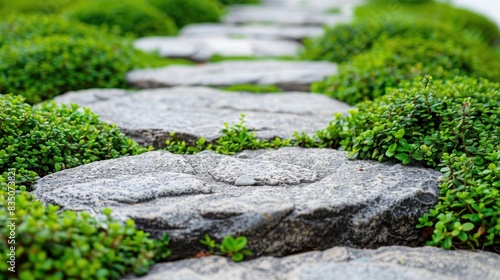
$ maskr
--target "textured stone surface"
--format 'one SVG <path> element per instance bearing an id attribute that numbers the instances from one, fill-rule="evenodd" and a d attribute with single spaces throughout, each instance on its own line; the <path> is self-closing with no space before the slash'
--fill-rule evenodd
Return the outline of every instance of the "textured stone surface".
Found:
<path id="1" fill-rule="evenodd" d="M 431 247 L 411 248 L 394 246 L 380 248 L 376 250 L 364 250 L 341 247 L 332 248 L 323 252 L 311 252 L 280 258 L 266 257 L 241 263 L 235 263 L 223 257 L 212 257 L 157 264 L 151 270 L 147 276 L 140 278 L 129 276 L 124 279 L 162 280 L 167 279 L 211 280 L 228 279 L 257 280 L 265 279 L 310 280 L 413 280 L 429 279 L 444 280 L 469 279 L 500 279 L 500 255 L 486 252 L 458 251 L 447 251 Z"/>
<path id="2" fill-rule="evenodd" d="M 328 76 L 336 74 L 337 70 L 336 64 L 325 62 L 289 61 L 273 61 L 265 60 L 263 61 L 227 61 L 195 66 L 189 66 L 183 65 L 152 69 L 135 70 L 127 73 L 127 81 L 138 88 L 147 88 L 167 86 L 225 86 L 237 84 L 254 84 L 275 85 L 289 91 L 308 91 L 311 83 L 322 80 Z"/>
<path id="3" fill-rule="evenodd" d="M 184 27 L 181 31 L 181 36 L 190 37 L 243 37 L 265 39 L 280 39 L 300 41 L 307 37 L 316 37 L 322 35 L 324 31 L 322 27 L 318 26 L 276 26 L 254 25 L 239 26 L 220 24 L 203 23 L 205 24 L 194 24 Z"/>
<path id="4" fill-rule="evenodd" d="M 333 25 L 350 22 L 353 16 L 348 13 L 335 14 L 327 13 L 319 13 L 315 10 L 311 10 L 298 8 L 290 8 L 279 6 L 279 8 L 272 6 L 238 6 L 232 8 L 225 18 L 223 20 L 225 23 L 234 24 L 263 23 L 270 24 L 293 25 L 314 26 Z"/>
<path id="5" fill-rule="evenodd" d="M 207 151 L 194 155 L 175 155 L 161 151 L 151 152 L 138 156 L 96 162 L 50 175 L 39 180 L 35 186 L 34 195 L 43 201 L 59 205 L 64 209 L 87 209 L 94 213 L 105 207 L 111 207 L 117 217 L 134 219 L 139 227 L 158 237 L 166 232 L 172 236 L 172 249 L 174 258 L 193 256 L 200 248 L 198 240 L 206 233 L 218 239 L 228 235 L 246 235 L 249 239 L 249 246 L 258 256 L 265 255 L 281 256 L 307 250 L 322 250 L 334 246 L 375 247 L 389 245 L 418 245 L 422 240 L 421 234 L 415 227 L 419 217 L 436 203 L 438 191 L 437 186 L 439 173 L 433 170 L 371 161 L 349 161 L 343 152 L 327 149 L 284 148 L 277 150 L 246 151 L 236 156 L 224 156 Z"/>
<path id="6" fill-rule="evenodd" d="M 265 39 L 233 38 L 213 37 L 146 37 L 138 39 L 134 43 L 134 47 L 147 52 L 158 52 L 162 57 L 183 58 L 198 61 L 208 61 L 213 55 L 228 56 L 274 57 L 291 56 L 296 55 L 300 47 L 300 43 L 289 41 Z"/>
<path id="7" fill-rule="evenodd" d="M 245 113 L 246 126 L 261 139 L 288 138 L 293 136 L 294 131 L 305 132 L 311 134 L 326 127 L 335 112 L 345 113 L 351 107 L 345 104 L 322 95 L 301 93 L 264 94 L 238 93 L 231 93 L 209 88 L 200 88 L 179 87 L 148 90 L 133 92 L 113 89 L 89 90 L 68 93 L 55 98 L 57 102 L 68 104 L 75 103 L 92 109 L 92 111 L 100 115 L 102 120 L 115 124 L 136 141 L 145 146 L 164 147 L 170 132 L 175 132 L 178 138 L 192 144 L 202 137 L 211 142 L 219 138 L 225 121 L 231 124 L 239 122 L 240 114 Z"/>

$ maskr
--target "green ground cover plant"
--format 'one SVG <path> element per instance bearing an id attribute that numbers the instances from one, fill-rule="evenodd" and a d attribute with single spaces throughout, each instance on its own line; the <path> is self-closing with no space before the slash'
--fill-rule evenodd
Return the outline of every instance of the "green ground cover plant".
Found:
<path id="1" fill-rule="evenodd" d="M 314 83 L 310 89 L 314 92 L 323 93 L 352 105 L 364 100 L 372 100 L 385 94 L 386 87 L 393 87 L 404 81 L 420 77 L 428 73 L 432 73 L 434 77 L 439 79 L 452 78 L 457 75 L 487 78 L 491 80 L 500 80 L 500 62 L 496 60 L 494 55 L 488 48 L 461 48 L 452 41 L 431 41 L 417 37 L 412 39 L 408 38 L 396 38 L 377 42 L 370 51 L 365 52 L 353 57 L 350 61 L 340 65 L 338 74 L 327 78 L 323 81 Z"/>
<path id="2" fill-rule="evenodd" d="M 11 95 L 0 95 L 0 151 L 0 168 L 3 174 L 3 180 L 2 187 L 5 187 L 7 172 L 8 167 L 16 169 L 16 180 L 18 184 L 29 188 L 37 177 L 41 177 L 54 172 L 99 160 L 115 158 L 126 155 L 135 155 L 148 151 L 127 137 L 115 126 L 101 122 L 96 114 L 85 108 L 80 108 L 75 105 L 70 106 L 58 105 L 53 102 L 47 102 L 35 108 L 24 102 L 24 97 Z"/>
<path id="3" fill-rule="evenodd" d="M 159 35 L 173 35 L 178 31 L 173 20 L 162 12 L 154 7 L 141 0 L 95 0 L 88 2 L 82 2 L 73 6 L 64 13 L 69 19 L 78 21 L 92 25 L 114 27 L 118 27 L 122 34 L 127 35 L 131 35 L 137 37 Z"/>
<path id="4" fill-rule="evenodd" d="M 155 7 L 173 19 L 176 25 L 180 28 L 191 23 L 210 22 L 219 22 L 222 15 L 223 15 L 224 11 L 221 4 L 215 0 L 146 0 L 146 2 Z"/>
<path id="5" fill-rule="evenodd" d="M 0 90 L 0 94 L 16 93 L 25 96 L 28 102 L 32 104 L 40 102 L 69 91 L 90 88 L 99 88 L 128 87 L 125 78 L 126 73 L 131 70 L 137 68 L 159 67 L 174 64 L 192 64 L 186 60 L 162 58 L 155 54 L 144 53 L 138 50 L 133 49 L 131 40 L 119 37 L 116 29 L 100 28 L 85 24 L 60 18 L 41 15 L 30 15 L 28 16 L 10 16 L 0 23 L 0 32 L 8 36 L 0 36 Z"/>
<path id="6" fill-rule="evenodd" d="M 225 91 L 234 92 L 242 92 L 261 93 L 279 93 L 283 92 L 283 90 L 276 86 L 272 85 L 266 85 L 246 84 L 237 84 L 239 85 L 234 85 L 226 87 L 221 87 L 220 89 Z"/>
<path id="7" fill-rule="evenodd" d="M 8 224 L 8 218 L 16 218 L 16 273 L 7 270 L 11 243 L 7 243 L 11 236 L 10 227 L 0 227 L 0 277 L 10 279 L 118 279 L 128 273 L 134 273 L 140 275 L 146 274 L 150 266 L 156 262 L 167 258 L 171 254 L 168 248 L 169 238 L 166 234 L 161 240 L 151 239 L 148 234 L 136 228 L 133 220 L 129 220 L 123 223 L 112 218 L 110 209 L 103 209 L 104 219 L 98 219 L 85 212 L 64 211 L 59 214 L 59 207 L 50 204 L 45 205 L 26 192 L 21 192 L 13 196 L 7 196 L 5 191 L 0 190 L 0 222 L 3 226 Z M 13 202 L 16 208 L 13 216 L 9 209 L 9 202 Z M 7 200 L 11 198 L 15 197 L 15 201 Z"/>

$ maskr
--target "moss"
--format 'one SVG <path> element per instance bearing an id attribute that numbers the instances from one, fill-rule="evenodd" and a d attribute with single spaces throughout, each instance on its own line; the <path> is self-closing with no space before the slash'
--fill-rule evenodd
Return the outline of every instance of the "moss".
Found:
<path id="1" fill-rule="evenodd" d="M 204 22 L 219 22 L 224 11 L 223 10 L 220 3 L 215 0 L 147 0 L 145 1 L 172 18 L 177 26 L 180 28 L 188 24 Z"/>

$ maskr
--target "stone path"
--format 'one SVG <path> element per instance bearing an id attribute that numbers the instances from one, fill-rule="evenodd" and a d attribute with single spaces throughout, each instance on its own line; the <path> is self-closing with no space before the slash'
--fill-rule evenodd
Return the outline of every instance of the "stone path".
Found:
<path id="1" fill-rule="evenodd" d="M 152 145 L 157 148 L 163 148 L 170 132 L 175 132 L 178 138 L 192 144 L 202 136 L 210 142 L 214 141 L 220 137 L 224 122 L 237 123 L 241 113 L 246 113 L 247 127 L 252 131 L 256 132 L 257 137 L 264 139 L 272 139 L 276 137 L 287 138 L 292 137 L 294 131 L 305 132 L 311 134 L 327 126 L 334 113 L 344 113 L 352 107 L 322 95 L 303 93 L 282 93 L 262 95 L 243 93 L 230 93 L 208 88 L 179 87 L 181 88 L 146 90 L 135 92 L 109 89 L 89 90 L 69 93 L 56 97 L 57 102 L 69 104 L 74 103 L 90 108 L 94 112 L 100 115 L 102 120 L 115 124 L 134 140 L 146 147 Z"/>
<path id="2" fill-rule="evenodd" d="M 283 148 L 275 151 L 246 151 L 234 156 L 219 155 L 209 151 L 193 155 L 176 155 L 160 151 L 147 153 L 143 155 L 96 162 L 43 177 L 35 186 L 34 195 L 42 201 L 59 205 L 64 209 L 85 209 L 96 212 L 105 207 L 111 208 L 115 216 L 134 219 L 138 227 L 152 233 L 156 238 L 167 232 L 172 238 L 172 258 L 193 257 L 199 249 L 199 241 L 206 232 L 215 238 L 220 239 L 227 235 L 246 235 L 249 239 L 249 247 L 256 256 L 268 255 L 282 256 L 307 250 L 323 250 L 337 245 L 371 248 L 388 245 L 419 245 L 423 240 L 419 231 L 415 228 L 418 218 L 437 202 L 439 171 L 371 161 L 353 161 L 346 158 L 344 152 L 328 149 Z"/>
<path id="3" fill-rule="evenodd" d="M 63 209 L 86 210 L 95 215 L 104 207 L 111 207 L 116 218 L 133 218 L 138 226 L 157 237 L 164 233 L 171 235 L 172 260 L 190 258 L 203 249 L 198 241 L 207 233 L 219 240 L 228 235 L 245 235 L 257 259 L 237 265 L 220 256 L 157 264 L 148 276 L 140 279 L 328 279 L 460 279 L 500 279 L 498 255 L 483 252 L 449 251 L 429 247 L 411 248 L 390 245 L 418 246 L 423 244 L 423 235 L 415 226 L 420 216 L 437 203 L 439 172 L 430 169 L 358 160 L 347 160 L 344 152 L 327 149 L 282 148 L 277 150 L 246 151 L 230 156 L 205 151 L 195 155 L 175 155 L 165 151 L 154 151 L 142 155 L 97 162 L 58 172 L 40 179 L 35 186 L 34 195 L 43 201 L 60 205 Z M 162 148 L 171 131 L 191 145 L 202 136 L 212 143 L 220 136 L 224 122 L 237 123 L 241 113 L 246 113 L 247 127 L 261 139 L 288 138 L 296 131 L 311 134 L 326 127 L 335 112 L 345 113 L 352 107 L 324 96 L 308 93 L 310 84 L 336 73 L 337 65 L 325 62 L 259 60 L 255 61 L 232 61 L 131 71 L 127 76 L 128 83 L 142 89 L 137 92 L 120 89 L 92 89 L 64 94 L 55 99 L 61 103 L 75 103 L 90 108 L 105 121 L 114 123 L 139 144 Z M 351 20 L 353 6 L 359 0 L 264 0 L 262 6 L 233 7 L 221 24 L 192 25 L 185 28 L 177 38 L 153 37 L 136 40 L 135 47 L 148 51 L 158 51 L 162 56 L 187 58 L 197 61 L 207 61 L 212 55 L 266 57 L 293 56 L 301 46 L 298 41 L 306 37 L 319 35 L 323 24 L 337 24 Z M 274 85 L 291 92 L 274 94 L 231 93 L 199 86 L 222 87 L 237 84 Z M 337 13 L 327 13 L 332 8 L 338 7 Z M 377 249 L 362 250 L 347 247 Z"/>
<path id="4" fill-rule="evenodd" d="M 428 247 L 419 248 L 397 247 L 383 247 L 376 250 L 363 250 L 341 247 L 336 247 L 325 251 L 305 253 L 282 258 L 266 257 L 242 263 L 234 263 L 226 258 L 218 257 L 212 257 L 159 264 L 155 265 L 147 276 L 143 278 L 138 278 L 131 276 L 124 279 L 136 279 L 159 280 L 167 279 L 176 280 L 209 280 L 234 279 L 257 280 L 265 279 L 272 280 L 332 280 L 419 280 L 426 279 L 445 280 L 468 279 L 500 279 L 500 256 L 492 253 L 480 253 L 468 251 L 449 251 Z"/>
<path id="5" fill-rule="evenodd" d="M 134 46 L 138 49 L 148 52 L 157 52 L 164 57 L 189 59 L 196 61 L 206 61 L 215 55 L 228 56 L 270 57 L 296 56 L 301 44 L 291 41 L 264 39 L 241 39 L 214 37 L 201 37 L 197 38 L 189 37 L 145 37 L 135 41 Z"/>
<path id="6" fill-rule="evenodd" d="M 261 61 L 227 61 L 195 66 L 178 65 L 180 66 L 170 66 L 162 68 L 137 70 L 129 72 L 127 76 L 127 81 L 132 85 L 139 88 L 148 88 L 182 86 L 226 86 L 238 84 L 249 84 L 274 85 L 289 91 L 309 91 L 310 84 L 316 81 L 323 80 L 325 77 L 336 74 L 337 68 L 336 64 L 325 62 L 289 61 L 280 61 L 265 60 Z"/>

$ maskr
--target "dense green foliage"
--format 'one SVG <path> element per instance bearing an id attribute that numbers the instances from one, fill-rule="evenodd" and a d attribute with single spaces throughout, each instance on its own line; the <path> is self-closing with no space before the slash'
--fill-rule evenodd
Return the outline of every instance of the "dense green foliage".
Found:
<path id="1" fill-rule="evenodd" d="M 9 168 L 16 169 L 16 179 L 18 183 L 29 187 L 37 176 L 41 177 L 54 172 L 99 160 L 115 158 L 125 155 L 135 155 L 146 151 L 126 136 L 114 125 L 109 125 L 99 121 L 98 116 L 86 109 L 82 109 L 75 105 L 69 107 L 63 105 L 59 106 L 52 102 L 46 103 L 36 108 L 24 103 L 22 97 L 8 95 L 0 97 L 0 156 L 0 168 L 3 172 Z M 6 172 L 2 175 L 6 176 Z"/>
<path id="2" fill-rule="evenodd" d="M 221 131 L 223 135 L 214 143 L 207 143 L 205 138 L 201 138 L 193 145 L 186 144 L 186 142 L 178 139 L 174 133 L 169 136 L 173 139 L 166 141 L 166 150 L 178 154 L 194 154 L 206 150 L 211 150 L 221 154 L 234 154 L 246 149 L 254 150 L 268 148 L 278 148 L 287 146 L 290 144 L 290 140 L 281 140 L 280 138 L 276 138 L 273 140 L 267 140 L 257 139 L 254 132 L 249 132 L 248 128 L 245 126 L 244 115 L 243 113 L 238 124 L 229 125 L 228 123 L 224 123 L 224 127 Z"/>
<path id="3" fill-rule="evenodd" d="M 188 24 L 203 22 L 218 22 L 223 13 L 223 10 L 220 4 L 215 0 L 145 0 L 150 4 L 172 18 L 177 26 L 180 28 Z"/>
<path id="4" fill-rule="evenodd" d="M 453 26 L 459 32 L 471 37 L 475 37 L 489 44 L 500 43 L 500 31 L 495 23 L 484 16 L 475 13 L 465 9 L 454 7 L 449 4 L 443 3 L 435 3 L 431 1 L 427 1 L 428 3 L 416 5 L 405 3 L 395 3 L 392 0 L 376 1 L 375 5 L 363 5 L 357 8 L 355 12 L 356 18 L 361 19 L 375 19 L 395 17 L 403 17 L 407 19 L 433 21 L 437 23 L 447 23 Z"/>
<path id="5" fill-rule="evenodd" d="M 284 91 L 279 88 L 279 87 L 272 85 L 266 85 L 246 84 L 236 84 L 238 85 L 233 85 L 228 87 L 224 87 L 220 88 L 221 90 L 233 92 L 242 92 L 261 93 L 279 93 Z"/>
<path id="6" fill-rule="evenodd" d="M 91 38 L 74 38 L 67 36 L 52 36 L 48 37 L 37 37 L 31 40 L 19 41 L 5 46 L 0 49 L 0 58 L 2 62 L 0 66 L 0 94 L 17 93 L 25 96 L 29 103 L 36 103 L 69 91 L 90 88 L 109 88 L 126 86 L 125 79 L 126 72 L 133 68 L 131 58 L 133 54 L 132 48 L 123 43 L 112 44 L 108 42 Z"/>
<path id="7" fill-rule="evenodd" d="M 71 19 L 93 25 L 101 26 L 116 27 L 120 29 L 122 34 L 130 34 L 134 36 L 167 35 L 171 35 L 176 33 L 176 27 L 172 19 L 154 7 L 144 2 L 144 0 L 93 0 L 95 1 L 83 2 L 74 6 L 65 13 Z"/>
<path id="8" fill-rule="evenodd" d="M 371 21 L 361 21 L 351 24 L 343 24 L 332 27 L 326 27 L 325 34 L 321 37 L 305 40 L 305 48 L 301 55 L 304 59 L 321 60 L 328 60 L 336 62 L 344 62 L 350 60 L 353 56 L 361 53 L 370 50 L 377 41 L 382 41 L 389 38 L 404 38 L 411 39 L 420 38 L 435 42 L 448 41 L 452 41 L 458 46 L 465 48 L 469 47 L 475 43 L 470 42 L 454 30 L 451 26 L 430 21 L 420 20 L 407 20 L 400 18 L 392 18 L 380 23 Z"/>
<path id="9" fill-rule="evenodd" d="M 150 265 L 159 260 L 167 258 L 171 252 L 167 247 L 169 240 L 167 235 L 161 240 L 150 239 L 147 233 L 137 230 L 133 221 L 129 220 L 123 224 L 111 217 L 111 211 L 107 209 L 103 210 L 106 218 L 98 220 L 85 212 L 77 213 L 69 210 L 58 215 L 59 207 L 52 205 L 45 205 L 26 192 L 9 195 L 4 191 L 0 191 L 0 224 L 5 225 L 10 224 L 8 218 L 16 218 L 15 239 L 12 236 L 10 227 L 4 225 L 0 229 L 0 278 L 19 279 L 117 279 L 126 274 L 132 272 L 138 275 L 146 274 Z M 7 261 L 11 252 L 15 252 L 16 273 L 6 270 L 10 266 Z M 15 251 L 11 251 L 10 246 L 15 246 Z M 14 239 L 15 244 L 7 242 Z"/>
<path id="10" fill-rule="evenodd" d="M 340 65 L 338 74 L 330 77 L 321 82 L 314 83 L 311 91 L 320 92 L 353 105 L 364 100 L 372 100 L 384 94 L 386 87 L 393 87 L 404 81 L 430 73 L 436 78 L 452 78 L 457 75 L 473 76 L 487 78 L 491 80 L 500 80 L 500 64 L 488 49 L 481 50 L 480 46 L 466 49 L 459 47 L 452 41 L 431 41 L 419 38 L 398 38 L 377 42 L 371 50 L 353 57 L 350 61 Z"/>

